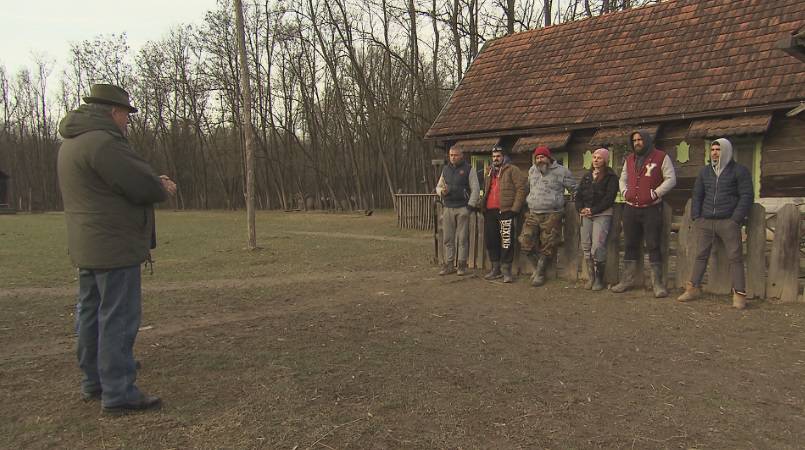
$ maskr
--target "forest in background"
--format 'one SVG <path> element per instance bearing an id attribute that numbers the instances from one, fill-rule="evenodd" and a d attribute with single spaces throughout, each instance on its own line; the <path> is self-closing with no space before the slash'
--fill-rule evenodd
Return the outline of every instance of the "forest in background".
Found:
<path id="1" fill-rule="evenodd" d="M 245 0 L 246 41 L 253 95 L 252 115 L 256 138 L 256 199 L 258 209 L 305 208 L 355 210 L 393 207 L 393 193 L 432 193 L 436 181 L 432 160 L 444 158 L 444 152 L 422 138 L 484 43 L 499 36 L 654 3 L 659 0 L 448 0 Z M 56 72 L 54 61 L 38 57 L 28 67 L 11 74 L 0 64 L 0 171 L 10 175 L 11 206 L 23 211 L 61 210 L 55 161 L 59 145 L 58 122 L 64 114 L 79 105 L 93 83 L 114 83 L 128 90 L 139 113 L 132 115 L 129 136 L 132 146 L 160 172 L 172 176 L 180 188 L 172 206 L 179 209 L 235 209 L 244 207 L 244 155 L 239 83 L 240 74 L 232 3 L 220 0 L 216 9 L 207 12 L 199 23 L 176 26 L 134 53 L 128 46 L 125 32 L 72 43 L 67 67 Z"/>

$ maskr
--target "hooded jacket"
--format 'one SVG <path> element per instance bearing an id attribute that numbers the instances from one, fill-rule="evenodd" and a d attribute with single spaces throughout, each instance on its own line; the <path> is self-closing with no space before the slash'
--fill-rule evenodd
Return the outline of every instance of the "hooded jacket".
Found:
<path id="1" fill-rule="evenodd" d="M 112 269 L 137 265 L 145 261 L 150 248 L 154 223 L 153 204 L 165 200 L 166 194 L 159 178 L 145 160 L 135 153 L 107 111 L 93 104 L 85 104 L 67 114 L 59 123 L 59 132 L 64 140 L 59 150 L 57 168 L 60 188 L 63 199 L 68 241 L 68 249 L 72 262 L 81 269 Z"/>
<path id="2" fill-rule="evenodd" d="M 659 204 L 664 196 L 676 185 L 676 179 L 674 167 L 668 155 L 661 150 L 654 148 L 652 136 L 646 131 L 639 130 L 630 134 L 629 145 L 631 152 L 625 159 L 619 182 L 619 186 L 624 199 L 630 206 L 642 208 Z M 640 134 L 644 143 L 643 151 L 639 154 L 634 151 L 634 145 L 631 138 L 635 133 Z"/>
<path id="3" fill-rule="evenodd" d="M 532 165 L 528 172 L 529 192 L 526 200 L 531 213 L 541 213 L 560 212 L 564 210 L 565 200 L 564 194 L 566 189 L 574 193 L 577 183 L 569 170 L 552 159 L 545 173 L 540 172 L 535 160 L 532 157 Z"/>
<path id="4" fill-rule="evenodd" d="M 726 139 L 718 139 L 713 143 L 718 143 L 721 149 L 719 160 L 703 167 L 696 179 L 693 190 L 691 212 L 691 218 L 695 220 L 700 217 L 708 219 L 730 219 L 739 224 L 744 223 L 754 200 L 754 191 L 751 174 L 746 167 L 734 161 L 732 144 Z"/>

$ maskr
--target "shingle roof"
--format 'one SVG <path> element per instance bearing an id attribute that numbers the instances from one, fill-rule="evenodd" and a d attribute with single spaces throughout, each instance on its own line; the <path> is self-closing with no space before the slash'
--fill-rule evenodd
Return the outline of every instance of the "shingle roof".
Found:
<path id="1" fill-rule="evenodd" d="M 687 137 L 706 137 L 733 136 L 747 134 L 761 134 L 765 133 L 770 125 L 772 116 L 769 112 L 764 114 L 750 115 L 728 118 L 721 118 L 701 120 L 692 122 L 687 133 Z"/>
<path id="2" fill-rule="evenodd" d="M 775 43 L 800 28 L 805 22 L 805 0 L 672 0 L 663 3 L 506 36 L 489 42 L 478 56 L 425 136 L 431 139 L 556 128 L 570 129 L 664 120 L 746 108 L 757 109 L 805 99 L 805 72 L 802 62 L 775 48 Z"/>

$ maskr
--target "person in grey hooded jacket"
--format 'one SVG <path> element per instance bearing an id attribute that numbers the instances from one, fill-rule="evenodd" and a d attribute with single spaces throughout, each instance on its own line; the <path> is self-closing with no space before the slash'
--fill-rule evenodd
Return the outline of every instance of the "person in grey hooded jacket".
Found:
<path id="1" fill-rule="evenodd" d="M 701 170 L 695 182 L 692 197 L 691 216 L 696 232 L 696 244 L 697 252 L 690 280 L 687 282 L 685 292 L 676 299 L 683 302 L 697 299 L 701 292 L 701 284 L 714 240 L 718 238 L 724 243 L 727 252 L 732 282 L 733 306 L 738 309 L 744 309 L 746 305 L 745 276 L 742 254 L 742 244 L 741 227 L 748 215 L 754 198 L 754 192 L 751 174 L 746 167 L 734 161 L 732 145 L 729 140 L 722 138 L 713 141 L 710 147 L 710 163 Z"/>
<path id="2" fill-rule="evenodd" d="M 547 264 L 550 258 L 554 257 L 557 247 L 561 241 L 561 231 L 565 202 L 564 193 L 566 189 L 572 192 L 576 189 L 577 182 L 569 170 L 555 161 L 548 147 L 540 146 L 534 150 L 532 164 L 528 174 L 529 192 L 526 199 L 529 209 L 519 240 L 522 251 L 535 268 L 531 281 L 531 285 L 537 287 L 544 284 Z"/>

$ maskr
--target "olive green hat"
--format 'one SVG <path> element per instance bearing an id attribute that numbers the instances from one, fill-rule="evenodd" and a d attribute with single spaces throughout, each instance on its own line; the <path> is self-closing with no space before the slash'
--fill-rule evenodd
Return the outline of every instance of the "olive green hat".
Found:
<path id="1" fill-rule="evenodd" d="M 82 98 L 87 103 L 96 103 L 113 105 L 127 107 L 131 113 L 135 113 L 139 110 L 131 105 L 130 100 L 129 93 L 123 89 L 117 86 L 109 84 L 92 84 L 90 91 L 90 95 Z"/>

